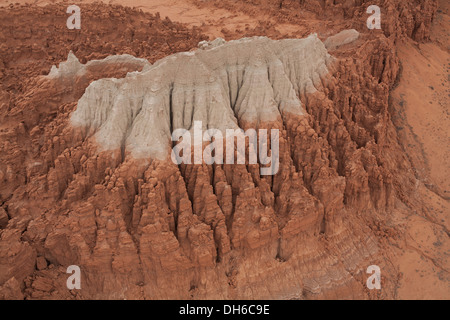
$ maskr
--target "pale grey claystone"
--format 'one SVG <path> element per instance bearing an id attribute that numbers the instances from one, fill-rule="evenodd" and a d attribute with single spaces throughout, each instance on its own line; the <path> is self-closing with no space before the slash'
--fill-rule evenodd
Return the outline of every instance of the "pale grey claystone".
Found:
<path id="1" fill-rule="evenodd" d="M 242 121 L 258 124 L 262 122 L 274 120 L 287 113 L 302 115 L 304 111 L 298 96 L 316 91 L 328 71 L 328 67 L 333 60 L 318 37 L 314 34 L 304 39 L 271 40 L 265 37 L 246 38 L 227 42 L 220 38 L 212 42 L 202 42 L 199 49 L 190 52 L 178 53 L 159 60 L 153 65 L 146 65 L 141 72 L 133 72 L 121 79 L 102 79 L 91 83 L 79 101 L 77 108 L 71 115 L 71 125 L 85 127 L 86 135 L 93 135 L 101 150 L 124 148 L 136 158 L 166 159 L 170 150 L 172 130 L 181 128 L 192 130 L 194 121 L 202 121 L 204 130 L 212 128 L 221 130 L 225 136 L 226 129 L 237 129 Z M 66 71 L 71 72 L 81 68 L 70 55 L 66 64 L 61 64 L 58 72 Z"/>

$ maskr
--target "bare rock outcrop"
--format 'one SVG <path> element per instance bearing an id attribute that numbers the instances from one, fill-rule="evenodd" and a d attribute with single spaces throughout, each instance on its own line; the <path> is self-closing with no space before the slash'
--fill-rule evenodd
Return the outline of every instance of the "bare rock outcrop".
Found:
<path id="1" fill-rule="evenodd" d="M 127 8 L 118 8 L 117 17 L 110 17 L 108 7 L 99 4 L 86 6 L 84 15 L 103 18 L 109 27 L 120 24 L 112 45 L 95 46 L 94 26 L 80 30 L 81 41 L 70 42 L 78 48 L 48 74 L 51 67 L 67 57 L 70 32 L 52 29 L 60 49 L 46 56 L 31 35 L 43 32 L 26 27 L 14 14 L 22 38 L 7 45 L 16 49 L 18 63 L 36 55 L 38 61 L 45 61 L 46 69 L 32 68 L 19 64 L 3 64 L 0 92 L 0 247 L 0 299 L 93 299 L 201 299 L 266 298 L 289 299 L 352 298 L 373 299 L 396 298 L 400 275 L 392 259 L 393 241 L 403 234 L 392 222 L 397 211 L 407 206 L 422 214 L 416 179 L 406 155 L 399 145 L 388 109 L 390 92 L 400 71 L 393 38 L 380 32 L 368 34 L 357 28 L 359 36 L 353 31 L 329 38 L 330 54 L 318 37 L 275 41 L 267 38 L 207 41 L 198 31 Z M 170 133 L 177 128 L 190 129 L 197 118 L 210 128 L 274 128 L 280 130 L 279 169 L 274 176 L 261 176 L 259 164 L 175 164 L 166 158 L 171 146 Z M 382 292 L 377 295 L 366 290 L 366 267 L 375 264 L 383 268 Z M 82 268 L 82 291 L 66 289 L 66 267 L 73 264 Z M 64 27 L 66 16 L 55 14 L 60 8 L 54 5 L 44 8 L 22 8 L 23 12 L 36 17 L 54 15 Z M 325 2 L 350 20 L 362 12 L 362 7 Z M 305 1 L 304 6 L 323 12 L 318 1 Z M 417 11 L 413 23 L 423 21 L 426 30 L 428 18 Z M 14 38 L 10 29 L 0 28 L 1 39 Z M 4 59 L 15 60 L 6 48 L 0 47 Z M 391 23 L 405 23 L 393 14 Z M 421 7 L 432 7 L 429 1 L 421 1 Z M 405 11 L 410 12 L 410 4 L 401 4 Z M 348 24 L 343 20 L 336 33 Z M 87 54 L 102 51 L 101 57 Z M 10 14 L 0 10 L 6 21 Z M 88 24 L 97 19 L 85 19 Z"/>
<path id="2" fill-rule="evenodd" d="M 67 112 L 61 121 L 59 138 L 46 142 L 46 173 L 30 172 L 26 189 L 32 200 L 42 202 L 38 195 L 45 191 L 45 202 L 58 205 L 47 209 L 45 216 L 35 211 L 24 235 L 25 239 L 40 244 L 32 250 L 23 247 L 24 256 L 34 255 L 33 264 L 56 277 L 63 277 L 58 266 L 81 265 L 85 283 L 82 298 L 208 298 L 252 298 L 257 291 L 260 298 L 329 298 L 337 295 L 342 298 L 364 298 L 363 266 L 376 262 L 390 269 L 387 258 L 380 250 L 381 245 L 368 226 L 370 219 L 358 215 L 359 210 L 382 210 L 391 206 L 392 192 L 389 167 L 381 168 L 376 159 L 378 144 L 383 143 L 385 105 L 381 101 L 371 123 L 360 110 L 350 108 L 349 99 L 342 93 L 357 85 L 350 82 L 357 68 L 371 70 L 370 61 L 361 59 L 357 67 L 348 60 L 331 58 L 319 38 L 312 36 L 306 39 L 274 41 L 266 38 L 244 39 L 175 55 L 126 73 L 120 78 L 100 79 L 89 84 L 70 118 Z M 171 129 L 179 127 L 192 130 L 192 119 L 203 120 L 207 127 L 230 128 L 255 126 L 280 129 L 280 168 L 275 176 L 260 176 L 258 164 L 198 164 L 178 166 L 167 160 Z M 392 78 L 376 72 L 369 80 L 359 77 L 358 84 L 384 95 Z M 53 282 L 44 284 L 37 278 L 31 281 L 31 292 L 38 298 L 59 286 Z M 23 206 L 18 206 L 20 194 L 15 194 L 7 208 L 12 219 L 22 217 Z M 58 86 L 62 79 L 78 79 L 78 72 L 65 76 L 40 78 L 50 87 Z M 396 276 L 387 272 L 386 294 L 393 294 Z M 71 89 L 81 93 L 86 81 Z M 23 279 L 13 270 L 6 274 Z M 227 113 L 229 121 L 218 121 Z M 40 257 L 48 261 L 46 268 Z M 74 62 L 78 69 L 86 68 Z"/>

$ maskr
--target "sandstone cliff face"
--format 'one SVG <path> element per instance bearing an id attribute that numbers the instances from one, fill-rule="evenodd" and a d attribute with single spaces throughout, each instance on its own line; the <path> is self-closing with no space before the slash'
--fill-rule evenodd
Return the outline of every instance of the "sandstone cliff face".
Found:
<path id="1" fill-rule="evenodd" d="M 399 231 L 391 227 L 389 221 L 399 202 L 415 206 L 415 181 L 409 162 L 398 144 L 388 110 L 388 96 L 398 74 L 399 66 L 392 39 L 380 34 L 356 34 L 352 31 L 325 41 L 330 52 L 315 35 L 307 39 L 275 41 L 261 38 L 211 44 L 205 41 L 197 51 L 177 54 L 152 63 L 126 55 L 82 64 L 72 54 L 47 76 L 33 76 L 18 93 L 7 87 L 2 88 L 2 116 L 0 182 L 0 298 L 87 298 L 130 299 L 281 298 L 292 299 L 341 298 L 395 298 L 400 274 L 392 262 L 389 238 L 399 237 Z M 261 176 L 258 165 L 247 164 L 233 165 L 176 165 L 161 156 L 168 150 L 167 135 L 175 127 L 191 128 L 192 117 L 182 117 L 183 112 L 194 114 L 211 126 L 259 127 L 280 129 L 280 168 L 275 176 Z M 374 263 L 383 269 L 383 291 L 379 295 L 366 289 L 366 268 Z M 65 286 L 67 265 L 80 265 L 82 272 L 82 290 L 69 291 Z M 222 109 L 206 117 L 209 105 L 197 103 L 191 94 L 197 87 L 202 94 L 213 93 L 222 99 L 215 105 Z M 161 151 L 150 146 L 142 152 L 142 142 L 156 135 Z M 177 26 L 185 36 L 184 42 L 203 40 L 201 36 Z M 149 53 L 142 54 L 137 40 L 134 56 L 148 57 Z M 160 27 L 162 34 L 170 33 L 170 28 Z M 160 26 L 161 20 L 153 18 L 152 23 Z M 87 8 L 102 11 L 103 6 Z"/>

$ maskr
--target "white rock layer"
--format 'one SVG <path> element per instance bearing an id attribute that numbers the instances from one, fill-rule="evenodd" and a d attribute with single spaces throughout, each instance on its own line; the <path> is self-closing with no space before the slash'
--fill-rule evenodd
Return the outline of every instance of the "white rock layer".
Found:
<path id="1" fill-rule="evenodd" d="M 124 79 L 102 79 L 91 83 L 79 101 L 77 108 L 71 116 L 71 125 L 84 127 L 86 136 L 93 135 L 102 150 L 123 148 L 137 158 L 166 159 L 169 154 L 171 142 L 171 133 L 178 128 L 193 130 L 194 121 L 202 121 L 204 130 L 212 128 L 218 129 L 225 133 L 227 129 L 237 129 L 242 122 L 258 124 L 262 122 L 273 121 L 289 113 L 300 115 L 305 114 L 298 96 L 313 92 L 320 87 L 333 59 L 328 53 L 323 43 L 314 34 L 304 39 L 271 40 L 265 37 L 245 38 L 238 40 L 226 42 L 220 39 L 212 42 L 202 42 L 197 51 L 174 54 L 145 67 L 141 72 L 129 73 Z"/>
<path id="2" fill-rule="evenodd" d="M 346 44 L 352 43 L 358 39 L 360 34 L 357 30 L 353 29 L 348 29 L 340 32 L 332 36 L 331 36 L 324 41 L 324 44 L 328 51 L 329 50 L 334 50 Z"/>

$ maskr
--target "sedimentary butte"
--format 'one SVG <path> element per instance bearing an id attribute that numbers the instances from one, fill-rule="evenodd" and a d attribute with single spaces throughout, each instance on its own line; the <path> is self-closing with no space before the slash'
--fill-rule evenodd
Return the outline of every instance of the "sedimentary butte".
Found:
<path id="1" fill-rule="evenodd" d="M 291 146 L 285 142 L 289 139 L 299 140 L 294 130 L 300 134 L 304 148 L 314 148 L 318 137 L 310 127 L 300 99 L 323 89 L 333 60 L 317 36 L 313 35 L 305 39 L 274 41 L 263 37 L 220 43 L 201 43 L 201 50 L 170 56 L 138 72 L 129 73 L 124 79 L 103 79 L 90 83 L 71 117 L 71 123 L 89 142 L 92 136 L 97 152 L 106 150 L 127 155 L 119 177 L 112 175 L 106 189 L 123 195 L 111 205 L 121 207 L 129 201 L 126 196 L 132 180 L 144 175 L 133 200 L 132 209 L 125 209 L 123 226 L 128 232 L 121 235 L 138 244 L 140 264 L 127 266 L 126 270 L 143 273 L 144 293 L 147 297 L 169 298 L 179 291 L 180 281 L 189 287 L 189 294 L 205 298 L 210 294 L 220 297 L 254 297 L 243 292 L 238 283 L 248 283 L 263 291 L 256 296 L 267 297 L 299 298 L 321 293 L 324 286 L 346 285 L 343 296 L 351 295 L 352 288 L 358 284 L 347 272 L 335 266 L 334 258 L 322 253 L 318 241 L 321 234 L 333 234 L 338 225 L 334 212 L 344 209 L 334 202 L 342 202 L 342 194 L 326 194 L 325 206 L 307 192 L 301 181 L 302 173 L 297 172 L 290 160 Z M 167 161 L 172 128 L 192 129 L 194 120 L 202 120 L 205 128 L 232 129 L 239 127 L 275 127 L 290 131 L 282 135 L 282 174 L 265 180 L 259 177 L 258 165 L 184 166 L 178 167 Z M 285 265 L 290 274 L 305 282 L 293 286 L 290 278 L 278 279 L 283 285 L 281 291 L 272 295 L 266 285 L 258 280 L 257 273 L 266 268 L 271 276 L 279 277 L 286 272 L 283 266 L 288 259 L 296 263 Z M 359 262 L 377 251 L 370 237 L 363 237 L 361 252 L 352 258 Z M 304 277 L 307 265 L 302 259 L 324 259 L 320 273 Z M 165 289 L 156 290 L 149 282 L 148 272 L 173 274 L 166 281 L 162 275 L 152 280 L 163 284 Z M 342 190 L 344 182 L 336 176 L 322 178 L 335 185 Z M 217 278 L 219 283 L 199 284 L 210 277 Z M 127 179 L 122 189 L 116 189 L 117 179 Z M 299 246 L 304 240 L 308 249 L 299 256 Z M 175 282 L 170 281 L 177 274 L 184 275 Z M 152 176 L 159 177 L 152 182 L 144 182 Z M 98 187 L 100 198 L 108 199 Z M 324 167 L 324 175 L 334 174 Z M 267 257 L 261 260 L 253 260 L 260 255 Z M 327 161 L 320 156 L 315 161 Z M 96 210 L 88 205 L 87 211 Z M 154 160 L 149 167 L 147 160 Z"/>

